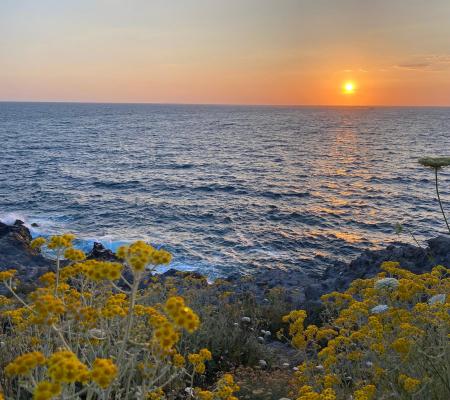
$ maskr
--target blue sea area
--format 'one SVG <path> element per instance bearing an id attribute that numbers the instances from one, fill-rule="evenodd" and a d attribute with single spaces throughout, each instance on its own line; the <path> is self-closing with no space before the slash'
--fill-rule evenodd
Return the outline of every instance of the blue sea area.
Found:
<path id="1" fill-rule="evenodd" d="M 450 155 L 450 108 L 288 107 L 115 104 L 21 103 L 0 103 L 0 221 L 13 222 L 16 218 L 24 220 L 35 236 L 71 231 L 79 237 L 78 245 L 88 250 L 96 240 L 113 249 L 120 244 L 136 239 L 143 239 L 174 252 L 172 267 L 200 271 L 213 278 L 237 272 L 250 274 L 261 268 L 322 270 L 337 260 L 348 261 L 365 249 L 380 247 L 399 239 L 392 226 L 401 221 L 422 241 L 444 230 L 436 199 L 433 172 L 417 164 L 417 159 L 424 156 Z M 450 169 L 441 171 L 442 198 L 450 212 Z"/>

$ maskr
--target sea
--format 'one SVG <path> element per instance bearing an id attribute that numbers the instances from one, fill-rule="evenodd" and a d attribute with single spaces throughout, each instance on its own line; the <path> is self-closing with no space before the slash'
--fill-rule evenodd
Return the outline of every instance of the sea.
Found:
<path id="1" fill-rule="evenodd" d="M 435 192 L 434 172 L 417 163 L 419 157 L 450 155 L 450 108 L 316 107 L 225 106 L 213 105 L 35 103 L 1 102 L 0 110 L 0 221 L 12 223 L 16 219 L 24 220 L 34 236 L 72 232 L 78 236 L 76 245 L 88 251 L 95 240 L 114 250 L 120 244 L 142 239 L 172 252 L 174 257 L 169 268 L 200 271 L 212 278 L 238 273 L 250 275 L 263 268 L 320 272 L 339 261 L 349 261 L 365 250 L 380 248 L 396 241 L 412 242 L 412 234 L 420 243 L 445 231 Z M 450 167 L 439 172 L 442 201 L 450 213 L 450 171 Z M 394 227 L 399 223 L 405 227 L 400 235 Z"/>

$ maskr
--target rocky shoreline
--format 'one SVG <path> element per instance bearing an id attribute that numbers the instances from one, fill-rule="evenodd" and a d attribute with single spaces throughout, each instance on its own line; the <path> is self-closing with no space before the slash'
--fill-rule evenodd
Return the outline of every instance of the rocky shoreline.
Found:
<path id="1" fill-rule="evenodd" d="M 349 263 L 337 262 L 332 265 L 323 273 L 319 273 L 312 271 L 287 271 L 276 269 L 267 269 L 258 271 L 250 277 L 246 277 L 236 274 L 225 278 L 236 292 L 249 292 L 255 294 L 258 298 L 263 299 L 268 291 L 276 286 L 284 288 L 288 301 L 295 307 L 306 306 L 310 307 L 317 303 L 321 295 L 333 291 L 344 291 L 354 279 L 371 277 L 378 273 L 381 263 L 385 261 L 399 261 L 402 267 L 417 273 L 429 271 L 434 265 L 443 265 L 450 268 L 450 236 L 439 236 L 429 240 L 427 248 L 421 248 L 410 244 L 400 243 L 393 244 L 381 250 L 366 250 L 358 257 Z M 38 277 L 54 267 L 54 263 L 35 250 L 30 247 L 31 237 L 30 230 L 19 219 L 11 226 L 0 222 L 0 271 L 12 268 L 18 270 L 18 277 L 22 283 L 23 289 L 33 286 Z M 114 254 L 99 243 L 95 243 L 92 250 L 88 255 L 88 259 L 98 259 L 111 261 L 116 259 Z M 169 270 L 161 276 L 172 276 L 180 272 L 174 270 Z M 199 274 L 190 272 L 183 272 L 184 275 Z"/>

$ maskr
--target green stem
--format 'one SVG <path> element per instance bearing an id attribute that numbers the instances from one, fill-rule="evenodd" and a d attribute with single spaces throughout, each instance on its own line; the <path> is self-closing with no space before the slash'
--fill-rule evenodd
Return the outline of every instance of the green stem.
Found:
<path id="1" fill-rule="evenodd" d="M 440 196 L 438 185 L 438 168 L 435 168 L 435 181 L 436 191 L 440 208 L 446 224 L 447 228 L 450 234 L 450 226 L 447 219 L 443 208 L 442 203 Z"/>

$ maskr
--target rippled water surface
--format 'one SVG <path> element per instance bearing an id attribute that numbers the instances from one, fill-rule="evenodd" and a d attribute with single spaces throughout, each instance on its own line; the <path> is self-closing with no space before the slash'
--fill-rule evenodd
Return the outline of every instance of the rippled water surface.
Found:
<path id="1" fill-rule="evenodd" d="M 234 271 L 251 272 L 261 267 L 322 269 L 337 259 L 348 260 L 363 249 L 380 246 L 397 239 L 392 227 L 395 222 L 404 220 L 421 241 L 443 229 L 435 198 L 433 174 L 416 163 L 418 156 L 450 154 L 450 108 L 287 108 L 216 106 L 0 103 L 0 219 L 11 220 L 16 217 L 39 223 L 34 234 L 72 231 L 82 238 L 86 247 L 94 238 L 114 248 L 121 241 L 142 238 L 167 247 L 175 254 L 174 267 L 198 269 L 213 276 L 224 275 Z M 450 170 L 441 173 L 442 196 L 450 208 Z"/>

